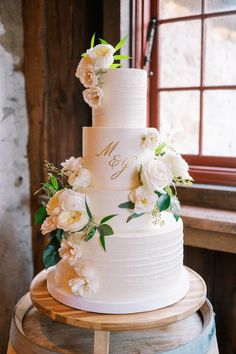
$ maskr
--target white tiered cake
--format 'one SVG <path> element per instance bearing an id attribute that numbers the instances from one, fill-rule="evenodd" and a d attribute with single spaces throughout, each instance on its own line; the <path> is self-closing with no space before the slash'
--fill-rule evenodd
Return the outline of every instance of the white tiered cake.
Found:
<path id="1" fill-rule="evenodd" d="M 145 166 L 153 157 L 153 151 L 147 147 L 148 141 L 144 138 L 149 136 L 149 145 L 157 132 L 152 128 L 146 128 L 146 95 L 147 73 L 140 69 L 107 69 L 99 73 L 102 86 L 102 98 L 99 105 L 93 105 L 93 126 L 83 128 L 83 153 L 84 165 L 91 174 L 92 178 L 91 184 L 84 191 L 87 202 L 96 222 L 110 214 L 109 224 L 114 234 L 106 235 L 106 245 L 101 246 L 101 233 L 96 232 L 87 242 L 81 242 L 81 233 L 70 233 L 71 257 L 65 256 L 68 244 L 60 248 L 61 259 L 54 268 L 49 268 L 47 287 L 52 296 L 64 304 L 83 310 L 106 313 L 127 313 L 147 311 L 171 305 L 185 296 L 189 286 L 188 274 L 183 265 L 183 227 L 181 219 L 174 218 L 171 212 L 158 210 L 159 214 L 151 211 L 147 208 L 153 198 L 161 198 L 171 191 L 162 186 L 150 196 L 150 192 L 140 198 L 131 195 L 132 191 L 139 190 L 147 181 L 147 175 L 153 175 L 148 166 L 142 171 L 141 166 Z M 126 202 L 134 205 L 143 203 L 143 213 L 137 205 L 134 210 L 124 207 Z M 92 100 L 98 97 L 86 95 Z M 170 151 L 168 158 L 173 157 Z M 78 248 L 72 245 L 77 242 Z M 160 221 L 162 222 L 155 222 L 155 217 Z M 82 283 L 84 291 L 80 291 Z M 163 158 L 163 153 L 157 159 Z"/>

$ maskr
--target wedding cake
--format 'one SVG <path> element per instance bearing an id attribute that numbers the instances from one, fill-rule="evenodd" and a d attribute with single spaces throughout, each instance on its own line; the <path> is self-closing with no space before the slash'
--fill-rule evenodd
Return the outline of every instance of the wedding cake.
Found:
<path id="1" fill-rule="evenodd" d="M 174 149 L 169 137 L 163 137 L 155 128 L 146 128 L 146 104 L 147 72 L 141 69 L 117 68 L 113 61 L 125 57 L 113 54 L 120 48 L 119 44 L 114 48 L 103 41 L 100 45 L 94 47 L 93 43 L 80 62 L 76 74 L 86 88 L 83 93 L 84 99 L 92 108 L 92 127 L 83 127 L 83 158 L 72 157 L 64 162 L 61 170 L 47 163 L 49 180 L 43 187 L 48 193 L 50 200 L 38 212 L 37 217 L 42 223 L 42 234 L 50 233 L 50 242 L 44 253 L 44 262 L 48 269 L 47 282 L 48 291 L 57 300 L 72 307 L 89 311 L 105 313 L 130 313 L 147 311 L 171 305 L 185 296 L 189 287 L 188 273 L 183 265 L 183 225 L 179 213 L 179 204 L 176 194 L 176 183 L 190 183 L 191 179 L 188 173 L 188 165 Z"/>

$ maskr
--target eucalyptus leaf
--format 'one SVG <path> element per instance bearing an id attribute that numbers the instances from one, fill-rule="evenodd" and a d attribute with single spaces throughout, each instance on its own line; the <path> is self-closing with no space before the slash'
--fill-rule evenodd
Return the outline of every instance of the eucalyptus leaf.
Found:
<path id="1" fill-rule="evenodd" d="M 135 205 L 135 204 L 130 201 L 123 203 L 118 206 L 119 208 L 130 209 L 134 209 Z"/>
<path id="2" fill-rule="evenodd" d="M 127 59 L 131 59 L 132 57 L 125 55 L 115 55 L 113 56 L 114 60 L 120 60 Z"/>
<path id="3" fill-rule="evenodd" d="M 107 216 L 103 218 L 100 222 L 100 224 L 102 224 L 106 222 L 114 217 L 118 215 L 119 214 L 114 214 Z"/>
<path id="4" fill-rule="evenodd" d="M 90 48 L 93 48 L 94 47 L 95 37 L 96 33 L 94 33 L 91 39 L 90 46 Z"/>
<path id="5" fill-rule="evenodd" d="M 180 204 L 178 198 L 175 196 L 174 195 L 171 199 L 171 202 L 170 209 L 176 221 L 178 221 L 180 217 Z"/>
<path id="6" fill-rule="evenodd" d="M 115 63 L 114 63 L 110 65 L 110 68 L 117 68 L 121 66 L 121 64 Z"/>
<path id="7" fill-rule="evenodd" d="M 162 211 L 167 210 L 169 208 L 171 199 L 169 195 L 167 194 L 162 194 L 158 199 L 156 205 L 157 203 L 157 205 L 161 212 Z"/>
<path id="8" fill-rule="evenodd" d="M 43 252 L 43 261 L 46 269 L 57 264 L 61 258 L 60 257 L 58 250 L 60 247 L 60 243 L 56 237 L 53 237 L 49 243 L 47 247 Z"/>
<path id="9" fill-rule="evenodd" d="M 126 221 L 127 223 L 131 221 L 132 219 L 137 218 L 145 214 L 143 213 L 134 213 L 128 217 Z"/>
<path id="10" fill-rule="evenodd" d="M 92 219 L 92 214 L 87 203 L 87 201 L 85 197 L 85 202 L 86 210 L 90 220 Z"/>
<path id="11" fill-rule="evenodd" d="M 102 235 L 100 235 L 100 239 L 99 237 L 101 245 L 105 252 L 106 252 L 106 250 L 105 237 Z"/>
<path id="12" fill-rule="evenodd" d="M 95 225 L 94 227 L 91 228 L 88 233 L 86 239 L 85 237 L 85 241 L 88 241 L 92 239 L 95 234 L 97 229 Z"/>
<path id="13" fill-rule="evenodd" d="M 125 43 L 128 37 L 128 35 L 127 35 L 119 41 L 115 47 L 115 51 L 118 51 Z"/>
<path id="14" fill-rule="evenodd" d="M 103 44 L 108 44 L 108 42 L 101 38 L 99 38 L 100 43 Z"/>
<path id="15" fill-rule="evenodd" d="M 113 230 L 110 225 L 106 224 L 99 224 L 101 225 L 97 226 L 98 232 L 99 230 L 100 235 L 105 236 L 109 236 L 114 234 Z"/>
<path id="16" fill-rule="evenodd" d="M 62 240 L 63 236 L 63 231 L 64 233 L 63 229 L 57 229 L 56 234 L 56 236 L 59 242 Z"/>
<path id="17" fill-rule="evenodd" d="M 43 207 L 41 207 L 35 212 L 34 219 L 35 224 L 43 224 L 43 223 L 47 216 L 47 212 L 45 207 L 41 206 Z"/>

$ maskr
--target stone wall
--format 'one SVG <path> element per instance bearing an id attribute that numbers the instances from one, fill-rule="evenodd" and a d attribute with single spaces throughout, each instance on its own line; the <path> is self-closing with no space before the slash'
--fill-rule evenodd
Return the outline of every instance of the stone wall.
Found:
<path id="1" fill-rule="evenodd" d="M 21 8 L 21 0 L 1 0 L 0 5 L 0 237 L 1 241 L 0 254 L 0 277 L 1 281 L 0 292 L 0 352 L 5 354 L 12 311 L 17 300 L 27 291 L 32 275 L 31 234 L 29 203 L 29 177 L 27 153 L 28 126 L 25 97 L 24 76 L 22 72 L 23 54 L 23 30 Z"/>

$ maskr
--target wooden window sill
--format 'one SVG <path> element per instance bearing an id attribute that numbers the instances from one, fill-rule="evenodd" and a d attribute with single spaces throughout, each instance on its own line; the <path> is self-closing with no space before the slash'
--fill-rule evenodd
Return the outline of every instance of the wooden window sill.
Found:
<path id="1" fill-rule="evenodd" d="M 232 253 L 236 253 L 236 212 L 234 211 L 222 210 L 210 208 L 206 208 L 195 206 L 182 205 L 181 210 L 181 214 L 184 224 L 184 245 L 202 248 Z"/>

